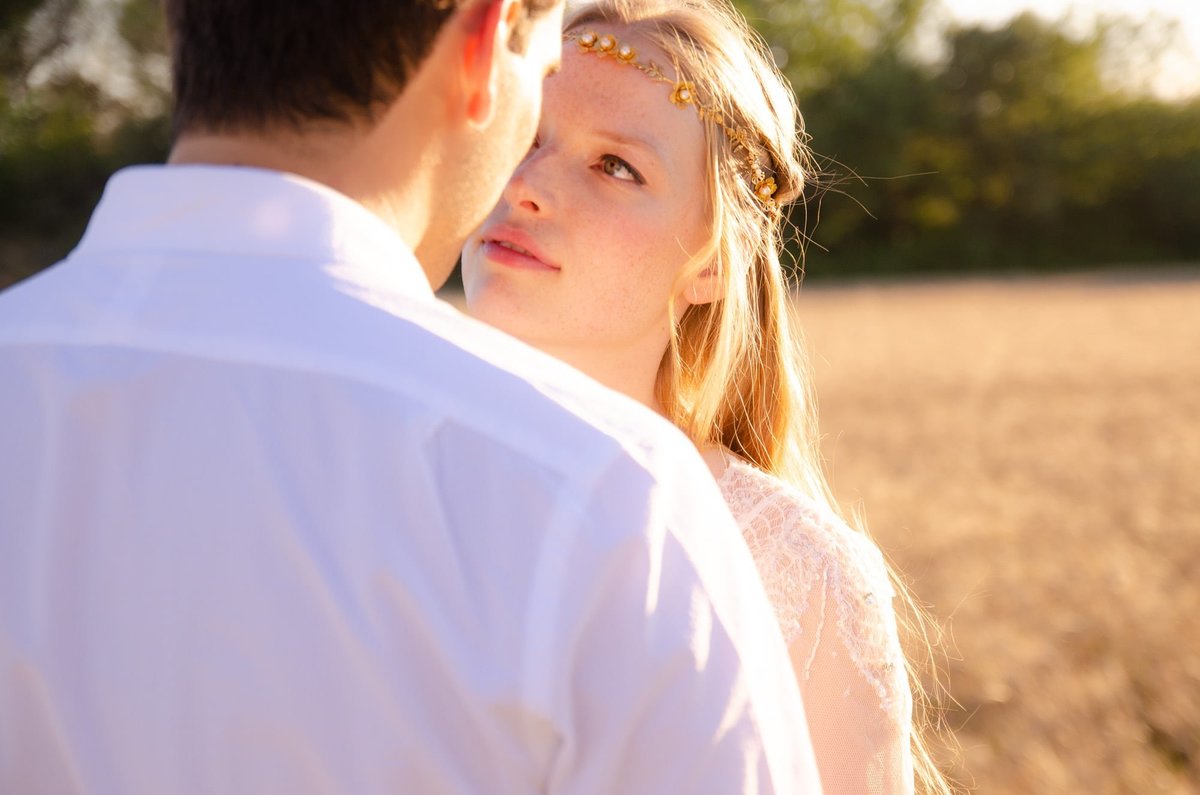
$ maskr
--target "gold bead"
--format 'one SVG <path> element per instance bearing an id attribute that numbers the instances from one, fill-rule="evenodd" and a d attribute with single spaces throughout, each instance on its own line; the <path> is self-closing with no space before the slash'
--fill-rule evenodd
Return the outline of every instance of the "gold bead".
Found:
<path id="1" fill-rule="evenodd" d="M 671 101 L 678 106 L 682 107 L 692 103 L 695 101 L 694 87 L 690 83 L 684 82 L 677 82 L 671 96 Z"/>
<path id="2" fill-rule="evenodd" d="M 755 187 L 756 193 L 763 202 L 768 203 L 773 202 L 772 198 L 777 190 L 777 186 L 774 178 L 769 178 L 759 181 Z"/>
<path id="3" fill-rule="evenodd" d="M 615 48 L 617 44 L 616 40 L 613 36 L 606 34 L 599 39 L 598 44 L 598 48 L 603 52 L 609 52 Z"/>

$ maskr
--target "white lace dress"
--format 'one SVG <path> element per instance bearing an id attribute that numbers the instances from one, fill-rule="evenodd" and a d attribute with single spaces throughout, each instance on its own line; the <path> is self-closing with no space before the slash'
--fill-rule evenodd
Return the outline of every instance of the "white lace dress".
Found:
<path id="1" fill-rule="evenodd" d="M 892 602 L 894 595 L 880 551 L 868 538 L 780 480 L 736 459 L 717 480 L 750 548 L 788 643 L 801 688 L 825 795 L 848 793 L 912 793 L 913 773 L 910 739 L 912 705 Z"/>

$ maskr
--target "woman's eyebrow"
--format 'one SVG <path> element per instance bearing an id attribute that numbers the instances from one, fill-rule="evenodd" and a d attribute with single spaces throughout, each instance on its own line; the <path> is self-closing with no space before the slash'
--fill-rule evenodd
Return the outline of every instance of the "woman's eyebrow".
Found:
<path id="1" fill-rule="evenodd" d="M 618 145 L 636 148 L 644 151 L 650 155 L 660 164 L 665 167 L 668 161 L 662 149 L 655 140 L 611 130 L 597 130 L 593 133 L 596 137 Z"/>

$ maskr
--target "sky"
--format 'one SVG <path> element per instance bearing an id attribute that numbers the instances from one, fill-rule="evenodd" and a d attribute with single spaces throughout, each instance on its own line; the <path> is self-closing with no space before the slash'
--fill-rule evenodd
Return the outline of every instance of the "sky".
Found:
<path id="1" fill-rule="evenodd" d="M 1069 15 L 1078 24 L 1086 26 L 1099 15 L 1120 15 L 1144 21 L 1153 13 L 1178 21 L 1181 39 L 1178 48 L 1161 56 L 1158 72 L 1150 78 L 1154 90 L 1163 97 L 1176 98 L 1200 92 L 1200 0 L 1035 0 L 940 0 L 952 16 L 964 22 L 1000 23 L 1028 9 L 1048 20 L 1059 20 Z"/>

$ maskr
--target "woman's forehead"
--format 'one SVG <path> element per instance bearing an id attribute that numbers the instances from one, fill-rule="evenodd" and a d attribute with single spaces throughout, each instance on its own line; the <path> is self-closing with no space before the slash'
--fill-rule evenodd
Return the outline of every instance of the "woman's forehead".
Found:
<path id="1" fill-rule="evenodd" d="M 640 137 L 657 143 L 660 149 L 677 152 L 681 159 L 699 156 L 703 146 L 703 127 L 694 107 L 681 107 L 671 102 L 671 85 L 650 78 L 631 65 L 583 51 L 570 40 L 564 43 L 562 71 L 546 80 L 544 113 L 556 123 L 603 129 Z M 618 40 L 636 47 L 639 61 L 656 63 L 669 77 L 675 74 L 670 59 L 662 50 L 641 38 L 622 32 Z"/>

